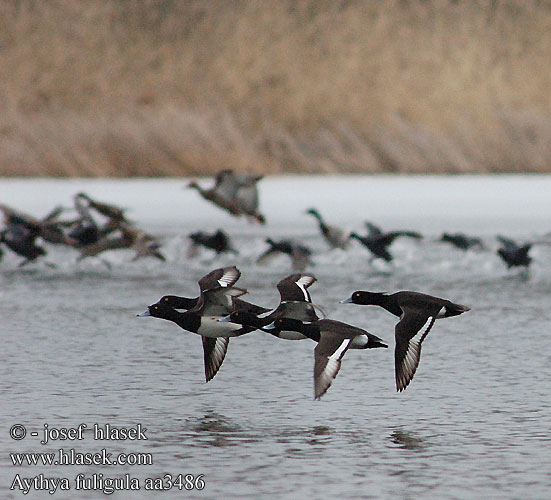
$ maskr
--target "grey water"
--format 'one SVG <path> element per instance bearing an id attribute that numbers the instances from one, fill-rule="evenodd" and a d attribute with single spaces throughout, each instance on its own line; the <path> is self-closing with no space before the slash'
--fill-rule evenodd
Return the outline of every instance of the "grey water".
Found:
<path id="1" fill-rule="evenodd" d="M 40 262 L 18 269 L 18 259 L 7 252 L 0 264 L 0 304 L 1 330 L 0 482 L 3 498 L 103 498 L 102 489 L 75 490 L 76 475 L 138 479 L 139 491 L 114 491 L 112 498 L 419 498 L 430 499 L 515 498 L 548 499 L 551 487 L 551 337 L 549 333 L 551 278 L 551 245 L 534 245 L 530 270 L 508 270 L 495 254 L 497 232 L 523 240 L 545 240 L 550 229 L 548 205 L 540 207 L 529 197 L 551 181 L 521 177 L 505 183 L 500 179 L 346 179 L 287 179 L 262 181 L 263 208 L 269 223 L 264 227 L 233 219 L 182 188 L 182 180 L 130 182 L 0 182 L 9 203 L 45 214 L 51 201 L 68 202 L 76 190 L 86 190 L 101 200 L 125 203 L 137 225 L 161 237 L 168 262 L 131 261 L 131 254 L 113 253 L 106 256 L 113 268 L 93 259 L 77 263 L 71 250 L 48 246 L 50 266 Z M 283 255 L 262 267 L 254 260 L 265 248 L 264 237 L 294 236 L 313 249 L 313 265 L 307 269 L 318 279 L 309 292 L 328 316 L 366 329 L 388 341 L 389 348 L 346 352 L 339 374 L 321 401 L 313 401 L 313 341 L 282 341 L 259 331 L 231 340 L 225 362 L 216 377 L 205 385 L 200 338 L 164 320 L 135 317 L 163 294 L 197 295 L 197 280 L 215 267 L 234 264 L 243 272 L 238 284 L 249 290 L 248 300 L 271 308 L 279 303 L 275 283 L 293 271 Z M 376 291 L 416 290 L 446 298 L 473 308 L 461 316 L 438 320 L 424 344 L 419 369 L 403 394 L 395 391 L 393 350 L 395 318 L 382 309 L 337 303 L 356 289 Z M 347 250 L 329 250 L 304 209 L 315 205 L 332 224 L 362 229 L 364 219 L 379 223 L 385 228 L 421 230 L 423 241 L 400 239 L 393 244 L 394 263 L 370 262 L 368 252 L 355 241 Z M 13 465 L 10 453 L 56 452 L 61 448 L 83 453 L 150 454 L 151 465 Z M 199 229 L 211 231 L 220 227 L 227 230 L 241 254 L 218 257 L 207 251 L 188 259 L 186 234 Z M 146 491 L 146 479 L 166 476 L 203 475 L 204 490 Z M 483 237 L 486 250 L 464 252 L 436 241 L 442 231 L 460 230 Z M 16 477 L 68 478 L 71 490 L 52 493 L 33 489 L 26 495 L 12 483 Z M 145 429 L 146 440 L 95 440 L 93 425 Z M 51 440 L 42 446 L 44 423 L 51 428 L 73 428 L 87 424 L 81 440 Z M 18 423 L 28 431 L 25 439 L 12 440 L 9 430 Z M 437 199 L 417 203 L 411 192 L 434 193 L 438 185 Z M 524 186 L 525 204 L 518 196 L 518 185 Z M 391 208 L 383 203 L 388 197 L 396 198 Z"/>

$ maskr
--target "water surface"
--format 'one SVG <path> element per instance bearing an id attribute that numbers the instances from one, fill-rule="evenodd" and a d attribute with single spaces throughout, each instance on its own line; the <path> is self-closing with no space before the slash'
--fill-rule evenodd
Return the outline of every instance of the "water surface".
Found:
<path id="1" fill-rule="evenodd" d="M 508 271 L 493 252 L 498 232 L 522 240 L 544 239 L 551 228 L 551 179 L 545 177 L 349 178 L 268 178 L 261 182 L 262 208 L 269 222 L 264 228 L 233 219 L 182 188 L 183 180 L 91 181 L 0 181 L 4 202 L 41 216 L 57 203 L 70 204 L 72 195 L 81 189 L 100 199 L 124 204 L 137 225 L 161 237 L 169 262 L 133 261 L 127 252 L 107 254 L 113 270 L 92 259 L 77 264 L 71 250 L 48 247 L 54 269 L 40 262 L 19 270 L 18 259 L 8 253 L 0 264 L 0 291 L 3 347 L 0 374 L 2 396 L 0 437 L 2 498 L 23 498 L 21 492 L 8 490 L 15 476 L 69 477 L 72 489 L 77 474 L 139 478 L 141 491 L 113 493 L 114 498 L 426 498 L 547 498 L 550 490 L 551 423 L 549 305 L 551 286 L 551 246 L 534 246 L 530 272 Z M 216 266 L 236 264 L 243 273 L 238 285 L 248 288 L 251 301 L 268 306 L 277 305 L 276 282 L 291 272 L 287 258 L 279 258 L 260 268 L 253 260 L 264 250 L 263 237 L 295 236 L 314 250 L 312 298 L 332 317 L 364 328 L 388 341 L 390 349 L 347 352 L 339 375 L 321 401 L 313 401 L 313 343 L 282 341 L 258 332 L 231 341 L 223 368 L 209 384 L 204 383 L 200 338 L 162 320 L 135 317 L 163 294 L 197 295 L 197 279 Z M 472 306 L 470 313 L 437 322 L 424 344 L 419 370 L 406 392 L 397 394 L 394 385 L 393 337 L 395 319 L 382 309 L 337 304 L 357 288 L 384 292 L 412 288 Z M 305 209 L 315 205 L 331 223 L 363 231 L 363 220 L 372 220 L 387 229 L 413 229 L 425 234 L 424 241 L 399 240 L 393 245 L 394 264 L 370 263 L 367 252 L 354 241 L 347 251 L 329 251 Z M 13 466 L 7 452 L 55 451 L 59 448 L 90 452 L 152 453 L 152 466 Z M 94 441 L 91 431 L 82 441 L 39 443 L 44 422 L 51 427 L 77 427 L 80 423 L 147 428 L 147 441 Z M 212 231 L 220 227 L 228 231 L 241 255 L 217 258 L 208 252 L 188 260 L 186 234 L 199 229 Z M 204 474 L 204 491 L 152 493 L 143 489 L 145 478 L 166 474 Z M 461 231 L 482 237 L 489 250 L 465 253 L 435 241 L 442 231 Z M 29 435 L 22 441 L 11 441 L 8 431 L 13 424 L 25 424 Z M 54 498 L 100 498 L 100 492 L 55 492 Z M 48 493 L 32 491 L 27 498 L 49 498 Z"/>

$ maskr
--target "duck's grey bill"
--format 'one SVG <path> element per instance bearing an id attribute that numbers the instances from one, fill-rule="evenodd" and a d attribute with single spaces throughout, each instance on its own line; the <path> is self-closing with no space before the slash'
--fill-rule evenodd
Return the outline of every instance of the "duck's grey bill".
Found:
<path id="1" fill-rule="evenodd" d="M 146 317 L 151 316 L 151 314 L 149 310 L 149 309 L 139 314 L 137 314 L 137 317 Z"/>
<path id="2" fill-rule="evenodd" d="M 216 321 L 220 322 L 232 322 L 230 315 L 227 315 L 227 316 L 220 318 Z"/>
<path id="3" fill-rule="evenodd" d="M 262 328 L 264 330 L 272 330 L 276 328 L 275 326 L 275 322 L 273 322 L 267 325 Z"/>
<path id="4" fill-rule="evenodd" d="M 350 296 L 349 298 L 345 299 L 339 301 L 339 303 L 343 304 L 348 303 L 352 303 L 352 300 Z"/>

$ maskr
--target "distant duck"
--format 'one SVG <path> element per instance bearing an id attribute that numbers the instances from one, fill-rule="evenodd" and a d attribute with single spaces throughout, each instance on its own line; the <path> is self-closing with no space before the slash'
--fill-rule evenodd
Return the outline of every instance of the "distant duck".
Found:
<path id="1" fill-rule="evenodd" d="M 270 247 L 257 258 L 257 264 L 263 264 L 265 263 L 274 256 L 281 253 L 288 255 L 292 261 L 292 269 L 298 271 L 303 271 L 307 266 L 311 264 L 310 255 L 311 257 L 311 251 L 308 247 L 296 243 L 288 239 L 284 239 L 279 241 L 275 241 L 270 238 L 266 238 L 266 242 Z"/>
<path id="2" fill-rule="evenodd" d="M 317 312 L 322 310 L 313 304 L 308 289 L 317 279 L 312 275 L 300 273 L 295 273 L 279 281 L 277 286 L 280 296 L 280 302 L 276 309 L 266 311 L 266 313 L 256 313 L 240 308 L 219 321 L 229 321 L 246 326 L 254 327 L 256 329 L 262 329 L 267 325 L 279 318 L 285 317 L 295 319 L 306 322 L 311 322 L 319 319 Z M 288 331 L 279 329 L 268 332 L 284 340 L 302 340 L 308 337 L 294 330 Z"/>
<path id="3" fill-rule="evenodd" d="M 114 219 L 108 219 L 104 224 L 100 225 L 93 217 L 91 211 L 91 205 L 88 201 L 89 198 L 83 193 L 77 193 L 74 197 L 74 205 L 79 217 L 69 229 L 67 236 L 68 244 L 76 248 L 83 248 L 95 244 L 100 240 L 119 229 L 121 222 L 118 218 Z"/>
<path id="4" fill-rule="evenodd" d="M 264 328 L 268 330 L 294 330 L 317 342 L 314 352 L 314 398 L 319 399 L 323 396 L 340 370 L 342 358 L 349 348 L 364 349 L 388 347 L 380 338 L 364 330 L 342 322 L 328 319 L 323 319 L 310 323 L 304 323 L 298 320 L 287 318 L 280 318 Z"/>
<path id="5" fill-rule="evenodd" d="M 324 238 L 331 248 L 345 248 L 349 240 L 349 233 L 346 232 L 335 226 L 331 226 L 326 223 L 319 212 L 315 208 L 311 208 L 306 211 L 306 213 L 312 215 L 317 219 L 320 230 Z"/>
<path id="6" fill-rule="evenodd" d="M 199 231 L 189 234 L 189 238 L 193 241 L 187 256 L 192 257 L 196 254 L 198 247 L 202 246 L 214 250 L 217 254 L 224 253 L 228 253 L 239 254 L 232 246 L 229 236 L 222 230 L 218 229 L 217 231 L 211 234 L 205 232 Z"/>
<path id="7" fill-rule="evenodd" d="M 6 227 L 0 233 L 0 242 L 4 243 L 10 250 L 26 259 L 18 265 L 21 267 L 42 256 L 46 255 L 46 250 L 42 247 L 36 244 L 36 239 L 41 235 L 41 230 L 40 226 L 13 213 L 5 218 Z"/>
<path id="8" fill-rule="evenodd" d="M 72 228 L 70 230 L 67 235 L 67 240 L 70 245 L 76 248 L 82 248 L 96 243 L 102 236 L 96 223 L 93 219 L 89 218 L 80 221 Z"/>
<path id="9" fill-rule="evenodd" d="M 114 222 L 124 223 L 129 224 L 129 222 L 126 218 L 124 213 L 125 209 L 113 204 L 109 204 L 104 202 L 100 202 L 93 199 L 85 193 L 80 192 L 75 195 L 75 200 L 84 200 L 88 203 L 88 207 L 92 208 L 102 215 Z"/>
<path id="10" fill-rule="evenodd" d="M 235 216 L 244 215 L 262 224 L 265 224 L 265 217 L 258 212 L 258 192 L 256 184 L 264 176 L 249 174 L 236 174 L 230 169 L 224 169 L 217 173 L 214 186 L 208 189 L 204 189 L 195 181 L 191 181 L 188 185 L 189 188 L 196 189 L 202 197 Z"/>
<path id="11" fill-rule="evenodd" d="M 229 181 L 236 183 L 238 187 L 234 198 L 234 202 L 242 213 L 251 219 L 261 224 L 265 224 L 265 217 L 259 211 L 259 198 L 257 184 L 264 176 L 244 173 L 234 173 L 230 170 L 222 170 L 223 182 L 225 181 L 225 177 L 229 178 Z"/>
<path id="12" fill-rule="evenodd" d="M 476 237 L 470 237 L 462 233 L 443 233 L 439 241 L 447 242 L 451 244 L 457 248 L 465 251 L 475 247 L 481 249 L 484 247 L 481 239 Z"/>
<path id="13" fill-rule="evenodd" d="M 3 204 L 0 204 L 0 211 L 2 211 L 6 222 L 12 217 L 17 217 L 19 221 L 23 223 L 38 229 L 40 237 L 47 242 L 55 244 L 66 243 L 66 238 L 63 227 L 63 223 L 57 220 L 58 215 L 63 211 L 63 207 L 56 207 L 44 217 L 40 219 L 27 214 Z"/>
<path id="14" fill-rule="evenodd" d="M 129 249 L 134 251 L 133 261 L 146 257 L 152 257 L 165 262 L 166 258 L 160 250 L 161 244 L 154 236 L 133 226 L 126 218 L 124 214 L 124 209 L 115 205 L 96 201 L 82 191 L 74 195 L 74 206 L 80 217 L 67 234 L 67 242 L 79 251 L 78 261 L 88 257 L 97 256 L 102 253 L 110 250 Z M 92 209 L 103 217 L 104 222 L 100 225 L 92 215 Z M 107 261 L 102 260 L 107 266 L 111 267 Z"/>
<path id="15" fill-rule="evenodd" d="M 132 261 L 147 257 L 153 257 L 164 262 L 166 258 L 160 251 L 161 246 L 158 240 L 150 234 L 129 225 L 121 223 L 116 233 L 110 233 L 101 237 L 92 243 L 86 244 L 81 244 L 76 246 L 80 254 L 77 260 L 81 260 L 88 257 L 98 256 L 100 254 L 107 251 L 123 249 L 129 249 L 135 251 Z M 84 241 L 81 234 L 80 241 Z M 109 268 L 110 264 L 104 261 Z"/>
<path id="16" fill-rule="evenodd" d="M 422 235 L 420 233 L 412 231 L 399 231 L 383 232 L 379 227 L 372 223 L 366 222 L 366 226 L 368 230 L 368 234 L 365 236 L 361 236 L 354 232 L 350 233 L 350 237 L 358 240 L 373 254 L 374 258 L 380 258 L 388 262 L 392 261 L 393 257 L 388 248 L 394 241 L 398 237 L 404 236 L 416 239 L 422 239 Z"/>
<path id="17" fill-rule="evenodd" d="M 204 277 L 205 282 L 200 283 L 201 295 L 195 307 L 186 312 L 180 312 L 166 304 L 163 299 L 156 303 L 149 306 L 146 311 L 137 316 L 142 317 L 150 316 L 171 321 L 183 329 L 202 336 L 204 355 L 205 377 L 207 382 L 211 380 L 219 370 L 226 355 L 230 337 L 240 336 L 255 329 L 228 322 L 219 322 L 218 320 L 234 311 L 235 307 L 234 298 L 244 295 L 247 291 L 233 286 L 239 278 L 240 274 L 239 270 L 233 266 L 215 271 Z"/>
<path id="18" fill-rule="evenodd" d="M 61 206 L 56 206 L 44 217 L 40 220 L 41 232 L 41 237 L 47 242 L 55 244 L 62 244 L 66 245 L 69 244 L 66 233 L 68 228 L 73 226 L 78 222 L 74 219 L 66 220 L 60 220 L 59 217 L 66 209 Z"/>
<path id="19" fill-rule="evenodd" d="M 356 291 L 347 299 L 341 301 L 341 303 L 352 303 L 362 305 L 375 305 L 383 308 L 401 319 L 395 326 L 395 374 L 397 391 L 403 391 L 411 381 L 417 369 L 420 359 L 422 343 L 431 329 L 436 319 L 459 315 L 470 310 L 467 306 L 453 303 L 448 300 L 412 291 L 402 291 L 391 294 L 362 291 Z"/>
<path id="20" fill-rule="evenodd" d="M 163 262 L 167 261 L 165 255 L 160 251 L 161 245 L 160 241 L 154 236 L 144 231 L 127 224 L 121 224 L 120 229 L 124 238 L 131 238 L 132 242 L 130 249 L 134 251 L 134 255 L 132 261 L 147 257 L 152 257 Z"/>
<path id="21" fill-rule="evenodd" d="M 523 245 L 517 244 L 514 240 L 501 236 L 497 236 L 497 239 L 501 242 L 502 246 L 497 251 L 498 254 L 506 264 L 509 269 L 513 267 L 520 266 L 528 267 L 533 259 L 528 254 L 533 244 L 534 243 L 527 243 Z"/>

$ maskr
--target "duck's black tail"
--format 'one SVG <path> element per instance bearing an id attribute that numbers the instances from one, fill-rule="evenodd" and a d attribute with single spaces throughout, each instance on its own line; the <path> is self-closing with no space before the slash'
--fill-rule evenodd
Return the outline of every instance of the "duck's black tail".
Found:
<path id="1" fill-rule="evenodd" d="M 448 305 L 447 305 L 445 309 L 445 312 L 444 317 L 449 317 L 459 315 L 470 310 L 472 308 L 460 304 L 456 304 L 452 303 Z"/>

